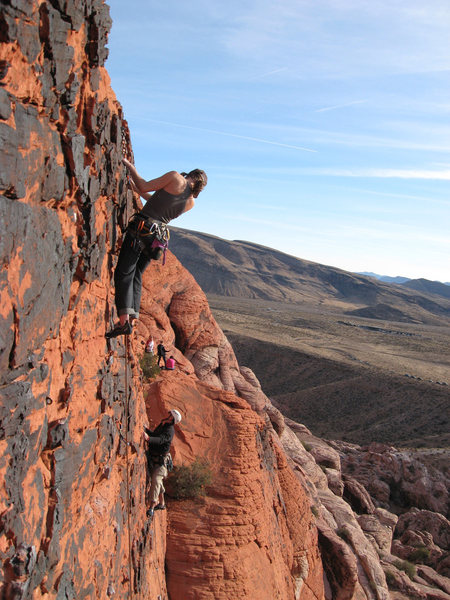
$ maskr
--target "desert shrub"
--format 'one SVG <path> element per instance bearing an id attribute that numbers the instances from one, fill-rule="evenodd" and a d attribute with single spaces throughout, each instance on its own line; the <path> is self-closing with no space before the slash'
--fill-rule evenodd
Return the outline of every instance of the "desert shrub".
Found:
<path id="1" fill-rule="evenodd" d="M 412 581 L 416 574 L 416 569 L 414 565 L 410 562 L 406 560 L 396 560 L 393 564 L 400 570 L 404 571 Z"/>
<path id="2" fill-rule="evenodd" d="M 336 530 L 336 534 L 342 539 L 347 542 L 349 541 L 349 536 L 347 530 L 343 527 L 340 528 Z"/>
<path id="3" fill-rule="evenodd" d="M 414 563 L 422 563 L 427 561 L 430 557 L 430 549 L 423 545 L 421 545 L 416 548 L 409 556 L 409 560 Z"/>
<path id="4" fill-rule="evenodd" d="M 386 581 L 388 586 L 390 587 L 394 586 L 395 582 L 396 581 L 395 576 L 392 571 L 387 570 L 385 573 Z"/>
<path id="5" fill-rule="evenodd" d="M 152 379 L 156 377 L 160 372 L 160 368 L 157 363 L 157 356 L 152 353 L 144 353 L 140 358 L 139 362 L 143 375 L 147 379 Z"/>
<path id="6" fill-rule="evenodd" d="M 303 446 L 307 452 L 310 452 L 312 448 L 312 446 L 306 442 L 302 441 L 301 442 Z"/>
<path id="7" fill-rule="evenodd" d="M 177 499 L 194 498 L 205 495 L 206 492 L 205 487 L 211 484 L 212 480 L 212 473 L 209 462 L 203 459 L 196 459 L 191 465 L 183 465 L 175 467 L 169 478 L 169 487 L 168 491 L 172 497 Z"/>
<path id="8" fill-rule="evenodd" d="M 312 505 L 311 508 L 311 510 L 314 516 L 317 517 L 319 516 L 319 509 L 314 505 Z"/>

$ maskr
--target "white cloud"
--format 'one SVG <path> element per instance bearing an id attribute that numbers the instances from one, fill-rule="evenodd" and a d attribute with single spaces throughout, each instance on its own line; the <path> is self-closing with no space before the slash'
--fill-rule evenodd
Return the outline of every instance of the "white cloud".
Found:
<path id="1" fill-rule="evenodd" d="M 450 136 L 450 132 L 446 126 L 429 125 L 428 129 L 424 124 L 409 121 L 403 125 L 399 123 L 384 123 L 382 126 L 394 134 L 390 137 L 377 136 L 367 133 L 357 133 L 335 130 L 328 130 L 317 128 L 296 127 L 277 124 L 273 126 L 262 123 L 253 123 L 253 126 L 287 139 L 301 137 L 308 140 L 310 144 L 338 145 L 352 147 L 385 148 L 426 151 L 450 152 L 450 144 L 448 140 Z"/>
<path id="2" fill-rule="evenodd" d="M 430 180 L 450 180 L 450 170 L 428 170 L 406 169 L 372 168 L 341 169 L 327 168 L 315 168 L 313 169 L 299 169 L 299 173 L 306 175 L 320 175 L 336 177 L 356 177 L 379 178 L 419 179 Z"/>
<path id="3" fill-rule="evenodd" d="M 394 198 L 402 200 L 411 200 L 427 204 L 432 203 L 439 205 L 446 206 L 450 206 L 450 200 L 443 200 L 439 198 L 435 198 L 431 196 L 420 196 L 409 194 L 401 194 L 393 192 L 383 192 L 360 188 L 350 188 L 346 186 L 345 190 L 356 192 L 360 194 L 388 198 Z M 378 209 L 381 211 L 387 211 L 386 205 Z M 391 206 L 391 210 L 393 210 L 392 205 Z M 403 208 L 399 209 L 403 211 Z"/>
<path id="4" fill-rule="evenodd" d="M 373 1 L 363 0 L 282 0 L 275 3 L 270 0 L 255 0 L 237 5 L 230 13 L 235 16 L 230 25 L 224 29 L 223 42 L 228 51 L 237 58 L 254 67 L 255 63 L 275 64 L 288 58 L 289 75 L 341 78 L 349 76 L 382 73 L 404 73 L 431 72 L 449 68 L 448 33 L 450 18 L 448 3 L 443 0 L 429 0 L 425 6 L 422 0 Z"/>

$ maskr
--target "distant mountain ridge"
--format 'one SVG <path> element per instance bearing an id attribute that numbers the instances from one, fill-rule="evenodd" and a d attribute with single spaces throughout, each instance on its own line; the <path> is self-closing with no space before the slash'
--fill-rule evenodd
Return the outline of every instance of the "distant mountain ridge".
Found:
<path id="1" fill-rule="evenodd" d="M 245 241 L 229 241 L 209 234 L 177 228 L 171 228 L 170 248 L 183 264 L 193 275 L 204 291 L 208 294 L 228 297 L 261 299 L 289 303 L 311 304 L 317 306 L 335 307 L 356 317 L 362 310 L 364 317 L 416 323 L 447 323 L 450 312 L 449 298 L 424 289 L 417 290 L 376 280 L 372 277 L 347 272 L 337 268 L 297 258 L 274 249 Z"/>
<path id="2" fill-rule="evenodd" d="M 436 293 L 448 297 L 446 292 L 442 293 L 440 286 L 445 286 L 450 287 L 450 282 L 441 282 L 436 280 L 434 281 L 423 278 L 413 279 L 401 276 L 392 277 L 390 276 L 380 275 L 373 272 L 358 272 L 357 274 L 375 278 L 380 281 L 404 285 L 420 291 L 426 291 L 429 293 Z M 429 285 L 430 289 L 426 290 L 423 288 L 428 287 L 428 284 L 439 284 L 435 287 L 435 291 L 431 291 L 434 286 Z M 422 288 L 414 282 L 428 282 L 422 284 Z M 407 285 L 413 282 L 413 285 Z"/>
<path id="3" fill-rule="evenodd" d="M 393 277 L 391 276 L 380 275 L 373 272 L 358 272 L 357 274 L 375 278 L 377 280 L 389 283 L 403 284 L 404 283 L 410 281 L 410 279 L 406 277 L 400 276 Z"/>

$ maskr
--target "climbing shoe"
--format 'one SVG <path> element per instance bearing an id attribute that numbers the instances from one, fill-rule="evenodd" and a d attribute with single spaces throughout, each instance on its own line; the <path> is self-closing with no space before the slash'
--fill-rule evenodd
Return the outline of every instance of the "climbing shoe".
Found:
<path id="1" fill-rule="evenodd" d="M 122 325 L 119 324 L 121 323 L 117 323 L 113 329 L 105 334 L 105 337 L 109 339 L 112 338 L 122 335 L 127 335 L 131 334 L 132 330 L 132 327 L 129 321 L 127 321 Z"/>
<path id="2" fill-rule="evenodd" d="M 166 506 L 162 504 L 159 504 L 154 507 L 154 510 L 165 510 L 166 508 Z"/>
<path id="3" fill-rule="evenodd" d="M 151 519 L 153 517 L 154 513 L 154 509 L 150 508 L 146 511 L 146 513 L 147 517 Z"/>

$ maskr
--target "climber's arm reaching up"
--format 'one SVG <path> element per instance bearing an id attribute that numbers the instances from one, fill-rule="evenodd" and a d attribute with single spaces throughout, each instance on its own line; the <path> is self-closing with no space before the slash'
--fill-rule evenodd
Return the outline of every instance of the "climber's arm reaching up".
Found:
<path id="1" fill-rule="evenodd" d="M 133 182 L 135 185 L 137 190 L 140 195 L 147 192 L 163 189 L 170 193 L 175 195 L 180 193 L 185 189 L 186 181 L 182 175 L 176 171 L 171 171 L 157 178 L 147 181 L 144 180 L 138 173 L 134 165 L 124 158 L 123 162 L 128 169 Z"/>

